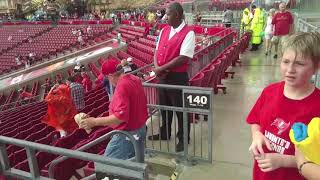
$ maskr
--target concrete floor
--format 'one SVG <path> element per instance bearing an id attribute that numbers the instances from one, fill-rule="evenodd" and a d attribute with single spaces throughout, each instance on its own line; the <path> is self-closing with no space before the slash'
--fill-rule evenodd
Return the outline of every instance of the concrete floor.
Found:
<path id="1" fill-rule="evenodd" d="M 273 59 L 273 56 L 265 56 L 263 51 L 261 50 L 257 52 L 247 52 L 241 56 L 242 66 L 231 69 L 236 72 L 235 78 L 226 80 L 223 82 L 227 89 L 227 95 L 219 94 L 214 96 L 213 135 L 213 164 L 206 164 L 200 163 L 199 165 L 191 167 L 186 167 L 179 179 L 188 180 L 200 179 L 203 180 L 222 180 L 231 180 L 235 179 L 240 180 L 247 180 L 252 179 L 252 164 L 253 160 L 248 151 L 249 146 L 251 142 L 251 137 L 250 128 L 245 121 L 248 114 L 264 87 L 273 82 L 278 81 L 281 79 L 279 71 L 279 60 Z"/>
<path id="2" fill-rule="evenodd" d="M 247 180 L 252 179 L 252 166 L 253 160 L 248 151 L 249 146 L 251 142 L 251 137 L 250 128 L 246 123 L 246 117 L 260 94 L 263 88 L 269 84 L 280 80 L 279 65 L 279 60 L 275 59 L 271 56 L 265 56 L 263 50 L 256 52 L 247 52 L 241 56 L 242 66 L 235 67 L 231 70 L 236 72 L 234 79 L 227 79 L 222 82 L 227 88 L 227 95 L 222 94 L 221 92 L 213 97 L 213 163 L 200 163 L 195 166 L 183 166 L 177 179 L 186 180 L 235 180 Z M 170 152 L 175 147 L 172 139 L 170 142 Z M 193 140 L 191 138 L 191 144 L 188 149 L 192 149 Z M 195 149 L 197 150 L 200 148 L 198 144 Z M 147 146 L 150 146 L 150 142 L 147 141 Z M 196 130 L 196 135 L 200 134 Z M 164 140 L 164 145 L 167 143 Z"/>

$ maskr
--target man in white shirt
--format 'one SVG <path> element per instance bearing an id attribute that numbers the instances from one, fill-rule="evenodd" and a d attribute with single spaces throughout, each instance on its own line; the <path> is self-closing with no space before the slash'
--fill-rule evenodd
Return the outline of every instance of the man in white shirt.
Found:
<path id="1" fill-rule="evenodd" d="M 193 58 L 195 46 L 195 33 L 185 23 L 183 19 L 183 9 L 181 5 L 175 2 L 169 6 L 166 12 L 168 24 L 171 25 L 162 29 L 159 36 L 159 40 L 157 43 L 154 59 L 154 64 L 155 66 L 154 71 L 159 79 L 159 84 L 182 85 L 188 86 L 189 77 L 188 77 L 189 61 Z M 160 100 L 160 104 L 169 106 L 182 107 L 182 92 L 178 90 L 159 89 Z M 160 129 L 160 134 L 149 136 L 149 140 L 166 140 L 171 138 L 171 128 L 173 113 L 172 111 L 162 111 L 162 125 Z M 183 118 L 183 113 L 177 113 L 178 121 L 178 131 L 177 135 L 179 142 L 176 146 L 176 151 L 179 152 L 184 150 L 183 135 L 183 123 L 188 122 L 188 134 L 190 134 L 190 124 L 188 120 Z M 191 139 L 188 136 L 188 141 Z"/>

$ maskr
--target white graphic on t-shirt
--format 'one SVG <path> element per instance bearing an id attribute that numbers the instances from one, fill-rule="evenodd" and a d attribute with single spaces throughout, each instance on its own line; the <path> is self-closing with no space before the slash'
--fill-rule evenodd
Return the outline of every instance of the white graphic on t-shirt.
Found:
<path id="1" fill-rule="evenodd" d="M 290 122 L 286 123 L 283 119 L 279 118 L 276 118 L 271 125 L 272 126 L 276 126 L 278 130 L 278 133 L 277 134 L 279 135 L 283 134 L 281 133 L 285 131 L 290 127 Z"/>
<path id="2" fill-rule="evenodd" d="M 266 130 L 265 130 L 264 134 L 267 139 L 269 140 L 273 151 L 277 152 L 281 154 L 284 154 L 284 151 L 289 148 L 291 143 L 288 141 L 270 132 Z"/>

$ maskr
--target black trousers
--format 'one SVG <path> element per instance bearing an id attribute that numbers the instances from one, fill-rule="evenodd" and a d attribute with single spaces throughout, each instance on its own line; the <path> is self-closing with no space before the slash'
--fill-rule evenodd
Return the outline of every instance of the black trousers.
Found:
<path id="1" fill-rule="evenodd" d="M 160 105 L 173 106 L 178 107 L 182 107 L 183 103 L 182 98 L 182 92 L 181 90 L 169 89 L 165 89 L 161 88 L 160 90 L 159 88 L 159 99 Z M 160 80 L 160 84 L 181 85 L 188 85 L 189 78 L 187 72 L 179 73 L 174 72 L 170 72 L 165 78 Z M 167 137 L 167 134 L 170 138 L 171 136 L 172 125 L 173 115 L 173 111 L 167 111 L 163 110 L 161 111 L 162 121 L 162 125 L 160 129 L 161 136 L 163 137 Z M 184 120 L 183 119 L 183 113 L 181 112 L 176 112 L 177 117 L 178 121 L 178 129 L 177 136 L 179 140 L 179 141 L 183 141 L 183 124 Z M 190 138 L 190 123 L 188 119 L 184 121 L 188 123 L 188 141 Z"/>

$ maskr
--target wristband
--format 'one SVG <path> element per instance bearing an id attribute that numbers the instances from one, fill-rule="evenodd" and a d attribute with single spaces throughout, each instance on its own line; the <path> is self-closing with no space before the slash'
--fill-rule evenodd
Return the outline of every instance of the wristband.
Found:
<path id="1" fill-rule="evenodd" d="M 302 174 L 302 167 L 306 164 L 314 164 L 314 162 L 310 161 L 306 161 L 304 162 L 300 165 L 298 169 L 300 174 Z"/>

